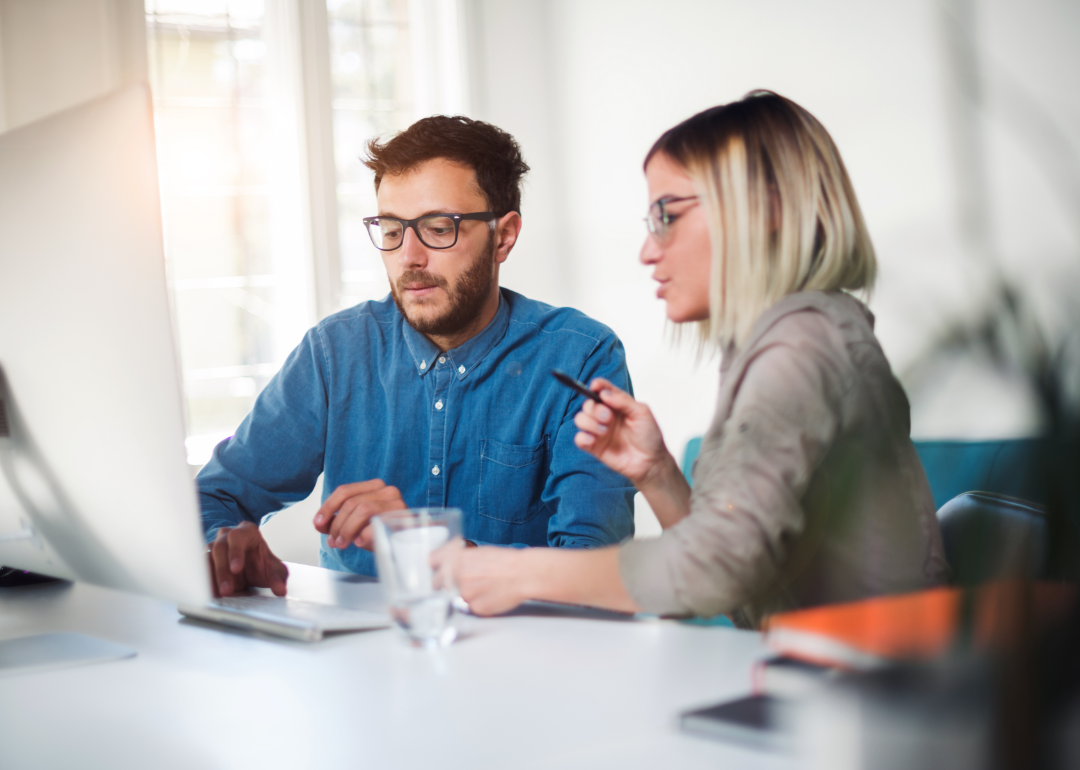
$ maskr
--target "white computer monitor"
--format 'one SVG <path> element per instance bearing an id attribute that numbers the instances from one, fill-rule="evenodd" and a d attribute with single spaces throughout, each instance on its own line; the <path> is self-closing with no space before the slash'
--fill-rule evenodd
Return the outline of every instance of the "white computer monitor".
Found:
<path id="1" fill-rule="evenodd" d="M 0 396 L 5 414 L 0 419 L 0 565 L 157 596 L 180 603 L 203 604 L 211 595 L 195 487 L 186 461 L 179 370 L 167 291 L 150 92 L 144 85 L 126 89 L 0 136 Z"/>

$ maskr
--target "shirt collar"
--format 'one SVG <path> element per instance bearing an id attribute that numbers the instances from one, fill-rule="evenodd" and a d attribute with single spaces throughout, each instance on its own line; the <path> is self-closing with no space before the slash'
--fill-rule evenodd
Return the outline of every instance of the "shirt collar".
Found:
<path id="1" fill-rule="evenodd" d="M 508 303 L 500 288 L 500 297 L 499 306 L 495 316 L 481 332 L 458 347 L 444 353 L 459 380 L 465 379 L 483 359 L 489 351 L 503 339 L 508 328 L 510 311 Z M 429 371 L 435 368 L 440 352 L 437 346 L 421 333 L 417 331 L 402 317 L 403 336 L 413 360 L 418 374 L 422 377 Z"/>

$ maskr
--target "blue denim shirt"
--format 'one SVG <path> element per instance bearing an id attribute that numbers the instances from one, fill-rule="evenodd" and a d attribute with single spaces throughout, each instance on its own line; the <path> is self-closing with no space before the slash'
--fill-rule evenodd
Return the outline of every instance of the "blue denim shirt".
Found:
<path id="1" fill-rule="evenodd" d="M 262 521 L 264 516 L 307 497 L 322 472 L 324 500 L 338 485 L 377 478 L 399 489 L 408 507 L 460 507 L 464 538 L 480 543 L 522 546 L 593 547 L 616 543 L 633 535 L 633 486 L 575 445 L 573 419 L 584 399 L 556 382 L 549 371 L 556 367 L 585 382 L 598 375 L 629 391 L 631 387 L 622 344 L 610 329 L 575 310 L 548 306 L 502 288 L 498 314 L 482 332 L 459 347 L 441 354 L 432 342 L 409 326 L 389 296 L 328 316 L 309 332 L 260 395 L 233 437 L 219 444 L 198 478 L 204 530 L 209 542 L 220 527 Z M 320 561 L 323 567 L 374 575 L 372 553 L 355 547 L 329 549 L 324 535 Z"/>

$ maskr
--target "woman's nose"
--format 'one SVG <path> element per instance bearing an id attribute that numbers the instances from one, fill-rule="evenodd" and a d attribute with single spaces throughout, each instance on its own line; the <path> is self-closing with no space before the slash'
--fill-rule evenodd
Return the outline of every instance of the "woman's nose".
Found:
<path id="1" fill-rule="evenodd" d="M 640 251 L 639 259 L 643 264 L 648 265 L 655 263 L 661 258 L 663 252 L 656 240 L 651 234 L 645 236 L 645 239 Z"/>

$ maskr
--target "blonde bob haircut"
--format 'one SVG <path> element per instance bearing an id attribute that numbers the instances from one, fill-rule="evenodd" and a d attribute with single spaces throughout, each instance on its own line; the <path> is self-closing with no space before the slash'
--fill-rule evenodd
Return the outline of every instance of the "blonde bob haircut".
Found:
<path id="1" fill-rule="evenodd" d="M 876 257 L 854 191 L 838 150 L 826 130 L 810 113 L 792 101 L 769 91 L 752 91 L 741 100 L 701 112 L 663 133 L 649 152 L 644 163 L 662 152 L 686 171 L 698 187 L 699 202 L 706 208 L 711 236 L 710 317 L 698 324 L 702 344 L 715 344 L 723 349 L 743 343 L 761 313 L 787 295 L 802 291 L 862 290 L 867 297 L 876 277 Z"/>

